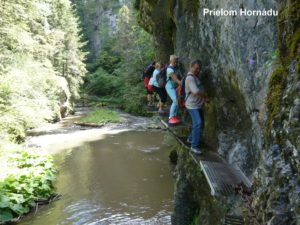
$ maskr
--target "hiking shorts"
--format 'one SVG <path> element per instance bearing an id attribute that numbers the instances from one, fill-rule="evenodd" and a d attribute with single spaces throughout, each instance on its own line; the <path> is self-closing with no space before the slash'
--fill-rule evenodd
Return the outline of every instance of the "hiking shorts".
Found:
<path id="1" fill-rule="evenodd" d="M 160 98 L 162 103 L 166 103 L 167 99 L 167 93 L 165 89 L 166 88 L 159 88 L 155 86 L 153 86 L 154 90 L 154 92 L 156 92 L 159 96 Z"/>

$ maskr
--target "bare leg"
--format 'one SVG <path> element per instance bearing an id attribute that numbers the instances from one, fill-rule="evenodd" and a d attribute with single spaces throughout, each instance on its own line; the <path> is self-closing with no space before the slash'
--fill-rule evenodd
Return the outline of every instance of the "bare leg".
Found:
<path id="1" fill-rule="evenodd" d="M 149 93 L 147 96 L 148 104 L 149 107 L 151 104 L 151 95 Z"/>

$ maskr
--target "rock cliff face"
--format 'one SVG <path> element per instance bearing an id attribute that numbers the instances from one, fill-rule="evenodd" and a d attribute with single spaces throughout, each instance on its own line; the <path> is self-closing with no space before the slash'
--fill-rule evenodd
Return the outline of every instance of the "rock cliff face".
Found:
<path id="1" fill-rule="evenodd" d="M 88 41 L 88 48 L 90 52 L 88 59 L 88 61 L 93 61 L 99 57 L 101 51 L 106 40 L 105 39 L 106 37 L 114 35 L 117 25 L 117 15 L 121 5 L 119 0 L 92 0 L 88 1 L 82 0 L 72 0 L 72 4 L 73 3 L 79 15 L 85 37 Z"/>
<path id="2" fill-rule="evenodd" d="M 300 46 L 300 4 L 297 0 L 276 1 L 250 0 L 238 1 L 230 0 L 226 1 L 184 0 L 137 0 L 135 6 L 140 12 L 139 22 L 142 27 L 154 36 L 157 49 L 160 60 L 167 62 L 169 55 L 175 52 L 179 56 L 187 71 L 190 60 L 198 58 L 202 60 L 204 65 L 202 79 L 206 89 L 212 101 L 205 108 L 206 121 L 205 134 L 205 141 L 228 160 L 228 162 L 236 164 L 254 181 L 254 192 L 252 206 L 258 210 L 257 216 L 261 224 L 300 224 L 299 212 L 300 198 L 299 175 L 300 125 L 300 68 L 299 64 Z M 203 8 L 216 9 L 270 9 L 279 10 L 279 17 L 250 16 L 233 16 L 219 17 L 203 15 Z M 188 170 L 184 167 L 179 165 L 177 187 L 184 183 L 183 178 Z M 198 201 L 198 209 L 203 212 L 203 201 Z M 200 218 L 198 224 L 219 224 L 206 222 Z M 174 225 L 180 220 L 175 210 Z M 255 224 L 252 217 L 248 217 L 249 224 Z M 181 199 L 176 197 L 175 201 L 179 204 Z M 181 189 L 177 188 L 177 195 Z"/>

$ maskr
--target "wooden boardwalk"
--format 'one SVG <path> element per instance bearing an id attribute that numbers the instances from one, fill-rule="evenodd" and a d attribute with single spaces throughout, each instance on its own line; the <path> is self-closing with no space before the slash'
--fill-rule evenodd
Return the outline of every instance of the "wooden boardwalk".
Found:
<path id="1" fill-rule="evenodd" d="M 230 215 L 226 215 L 225 218 L 224 225 L 244 225 L 244 221 L 242 217 L 240 216 Z"/>
<path id="2" fill-rule="evenodd" d="M 251 187 L 251 183 L 241 170 L 235 165 L 230 164 L 224 159 L 219 155 L 215 152 L 210 151 L 206 151 L 201 155 L 197 155 L 191 152 L 189 153 L 195 162 L 200 167 L 204 174 L 209 185 L 213 196 L 219 196 L 221 195 L 226 196 L 234 194 L 234 187 L 242 183 L 249 188 Z M 168 125 L 167 121 L 161 118 L 160 117 L 160 121 L 182 146 L 188 150 L 190 149 L 190 144 L 185 140 L 188 138 L 178 136 L 177 131 L 179 129 L 186 128 L 190 128 L 190 126 L 186 124 L 182 124 L 174 127 Z"/>

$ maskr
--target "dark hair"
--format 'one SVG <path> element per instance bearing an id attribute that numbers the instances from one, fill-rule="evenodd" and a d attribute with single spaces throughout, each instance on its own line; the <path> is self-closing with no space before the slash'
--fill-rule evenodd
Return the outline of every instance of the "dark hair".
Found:
<path id="1" fill-rule="evenodd" d="M 192 61 L 190 66 L 192 67 L 196 65 L 199 65 L 201 67 L 202 66 L 202 62 L 201 61 L 197 59 L 197 60 Z"/>
<path id="2" fill-rule="evenodd" d="M 152 66 L 155 66 L 156 62 L 157 61 L 153 61 Z"/>

